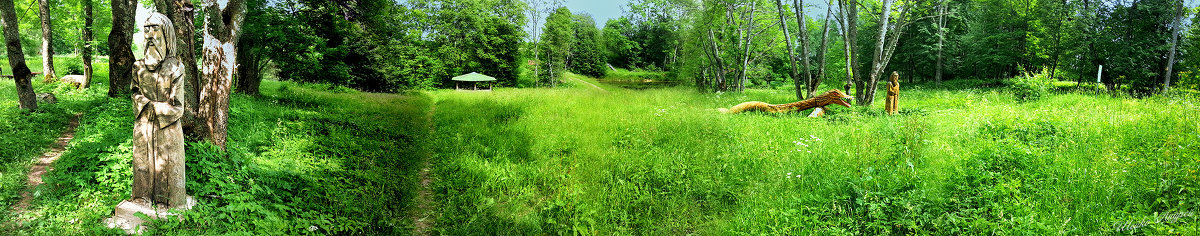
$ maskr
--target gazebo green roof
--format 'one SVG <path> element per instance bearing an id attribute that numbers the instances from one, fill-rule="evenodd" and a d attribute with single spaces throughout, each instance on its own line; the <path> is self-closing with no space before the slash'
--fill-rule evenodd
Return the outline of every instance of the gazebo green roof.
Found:
<path id="1" fill-rule="evenodd" d="M 496 78 L 489 76 L 473 72 L 468 74 L 462 75 L 452 78 L 452 80 L 457 81 L 477 82 L 488 81 L 496 81 Z"/>

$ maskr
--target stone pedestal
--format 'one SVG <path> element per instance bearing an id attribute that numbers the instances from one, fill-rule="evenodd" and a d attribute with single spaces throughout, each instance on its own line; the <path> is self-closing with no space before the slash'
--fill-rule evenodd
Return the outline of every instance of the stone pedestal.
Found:
<path id="1" fill-rule="evenodd" d="M 117 205 L 114 216 L 105 220 L 105 224 L 110 228 L 115 228 L 124 230 L 127 234 L 141 234 L 143 230 L 142 224 L 147 221 L 135 215 L 140 212 L 153 219 L 159 219 L 174 218 L 178 220 L 182 220 L 179 214 L 168 212 L 175 209 L 176 212 L 189 210 L 197 204 L 192 196 L 187 196 L 187 204 L 174 208 L 169 208 L 160 204 L 151 204 L 147 201 L 143 199 L 139 199 L 125 200 Z"/>

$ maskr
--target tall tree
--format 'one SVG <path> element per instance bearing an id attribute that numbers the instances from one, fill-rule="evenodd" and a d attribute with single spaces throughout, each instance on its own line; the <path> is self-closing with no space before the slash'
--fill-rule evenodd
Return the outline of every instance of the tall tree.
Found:
<path id="1" fill-rule="evenodd" d="M 269 38 L 279 29 L 272 29 L 271 21 L 278 18 L 274 12 L 268 12 L 265 0 L 247 0 L 246 17 L 243 21 L 245 31 L 238 42 L 237 49 L 238 71 L 237 69 L 235 92 L 255 96 L 259 95 L 259 89 L 262 78 L 262 72 L 269 63 L 269 59 L 263 51 L 269 50 L 266 44 L 278 43 Z"/>
<path id="2" fill-rule="evenodd" d="M 526 12 L 530 15 L 532 22 L 530 26 L 532 34 L 528 40 L 532 42 L 533 55 L 535 62 L 533 65 L 534 78 L 540 78 L 542 64 L 544 64 L 541 60 L 539 52 L 541 39 L 540 34 L 542 30 L 540 30 L 543 12 L 552 11 L 553 8 L 547 8 L 549 3 L 545 0 L 529 0 Z M 559 5 L 556 0 L 553 5 Z"/>
<path id="3" fill-rule="evenodd" d="M 808 86 L 808 93 L 811 97 L 816 92 L 819 86 L 826 75 L 826 66 L 827 62 L 826 57 L 828 40 L 832 10 L 832 6 L 827 6 L 827 12 L 824 18 L 824 22 L 822 28 L 822 32 L 821 43 L 819 47 L 817 55 L 818 63 L 817 67 L 818 71 L 817 76 L 815 76 Z"/>
<path id="4" fill-rule="evenodd" d="M 237 53 L 236 46 L 241 33 L 242 22 L 245 15 L 245 0 L 231 0 L 224 4 L 219 4 L 217 0 L 205 0 L 203 4 L 205 13 L 203 63 L 203 77 L 204 83 L 200 92 L 200 102 L 196 116 L 204 125 L 204 131 L 200 136 L 218 146 L 224 148 L 226 143 L 229 100 L 233 77 L 237 68 Z"/>
<path id="5" fill-rule="evenodd" d="M 1163 87 L 1162 92 L 1168 92 L 1170 89 L 1171 80 L 1175 63 L 1175 56 L 1178 46 L 1179 31 L 1179 26 L 1181 23 L 1183 15 L 1182 16 L 1183 3 L 1180 1 L 1172 18 L 1173 22 L 1171 30 L 1172 34 L 1170 44 L 1170 49 L 1168 53 L 1166 66 L 1164 75 L 1163 76 Z"/>
<path id="6" fill-rule="evenodd" d="M 855 83 L 855 68 L 857 64 L 857 37 L 856 20 L 857 16 L 856 3 L 852 0 L 848 2 L 845 0 L 838 0 L 839 8 L 839 24 L 843 41 L 845 57 L 846 73 L 844 89 L 846 93 L 850 93 L 852 87 Z M 856 92 L 856 97 L 859 92 Z"/>
<path id="7" fill-rule="evenodd" d="M 560 76 L 567 68 L 567 63 L 570 58 L 571 47 L 574 45 L 574 28 L 575 24 L 573 20 L 574 15 L 565 7 L 560 7 L 550 14 L 547 18 L 542 34 L 543 39 L 546 43 L 547 55 L 546 59 L 549 73 L 547 78 L 549 86 L 556 86 Z"/>
<path id="8" fill-rule="evenodd" d="M 780 25 L 786 44 L 790 68 L 790 76 L 794 83 L 797 100 L 801 100 L 805 99 L 803 86 L 798 74 L 797 64 L 794 49 L 787 25 L 786 16 L 787 11 L 784 8 L 781 0 L 776 0 Z M 802 39 L 807 37 L 804 33 L 799 33 L 798 37 Z M 797 17 L 803 17 L 802 13 L 798 13 L 802 10 L 797 10 Z M 803 18 L 797 21 L 803 24 Z M 801 32 L 803 32 L 803 26 L 801 26 Z M 806 79 L 804 83 L 807 83 L 808 79 Z"/>
<path id="9" fill-rule="evenodd" d="M 41 23 L 42 37 L 41 52 L 42 50 L 43 81 L 48 82 L 52 81 L 56 78 L 54 68 L 53 58 L 54 54 L 53 45 L 53 34 L 51 16 L 49 5 L 49 0 L 38 0 L 39 8 L 39 16 Z"/>
<path id="10" fill-rule="evenodd" d="M 87 88 L 91 85 L 93 69 L 92 67 L 93 39 L 93 0 L 81 0 L 82 7 L 84 12 L 84 26 L 82 29 L 82 35 L 81 39 L 83 42 L 83 46 L 80 53 L 84 71 L 84 81 L 80 84 L 81 88 Z"/>
<path id="11" fill-rule="evenodd" d="M 804 13 L 804 2 L 801 0 L 793 0 L 798 28 L 797 36 L 800 40 L 800 55 L 804 66 L 805 84 L 809 85 L 813 84 L 813 77 L 811 73 L 811 66 L 809 53 L 808 32 L 806 22 L 806 17 Z M 810 93 L 809 96 L 815 96 Z"/>
<path id="12" fill-rule="evenodd" d="M 850 93 L 852 83 L 857 88 L 853 95 L 856 97 L 861 97 L 863 93 L 863 84 L 861 78 L 861 73 L 857 73 L 859 62 L 858 29 L 857 30 L 858 7 L 859 4 L 857 0 L 839 0 L 839 6 L 842 10 L 843 30 L 843 37 L 844 43 L 847 48 L 847 83 L 845 86 L 846 93 Z"/>
<path id="13" fill-rule="evenodd" d="M 129 94 L 133 73 L 134 56 L 132 50 L 132 37 L 134 29 L 134 23 L 136 0 L 111 0 L 112 25 L 108 40 L 110 55 L 110 68 L 109 72 L 110 84 L 108 96 L 113 97 Z"/>
<path id="14" fill-rule="evenodd" d="M 938 27 L 937 32 L 937 37 L 938 41 L 936 46 L 937 50 L 936 60 L 936 67 L 935 78 L 936 84 L 940 85 L 943 79 L 944 60 L 943 57 L 944 48 L 945 30 L 945 13 L 946 3 L 945 2 L 938 4 L 938 15 L 936 25 Z"/>
<path id="15" fill-rule="evenodd" d="M 33 111 L 37 109 L 36 99 L 31 82 L 31 72 L 25 63 L 24 50 L 23 52 L 18 28 L 19 22 L 14 9 L 14 5 L 12 0 L 0 0 L 0 20 L 4 22 L 3 33 L 6 46 L 9 64 L 15 81 L 19 104 L 19 108 Z"/>
<path id="16" fill-rule="evenodd" d="M 195 8 L 190 0 L 153 0 L 154 6 L 158 12 L 167 16 L 173 22 L 177 40 L 176 44 L 181 48 L 177 56 L 185 66 L 184 77 L 184 84 L 185 110 L 182 123 L 185 134 L 195 137 L 204 127 L 197 127 L 195 114 L 198 110 L 200 91 L 200 76 L 194 51 L 196 38 L 194 21 Z"/>
<path id="17" fill-rule="evenodd" d="M 910 13 L 917 4 L 909 2 L 904 2 L 896 13 L 895 23 L 891 22 L 895 0 L 883 0 L 879 18 L 880 20 L 878 34 L 875 43 L 874 57 L 871 64 L 869 81 L 865 81 L 865 86 L 860 88 L 862 91 L 861 96 L 855 97 L 859 106 L 868 106 L 872 104 L 878 83 L 894 54 L 898 42 L 908 26 L 913 22 L 936 16 L 936 14 L 932 14 L 912 19 L 910 19 Z"/>

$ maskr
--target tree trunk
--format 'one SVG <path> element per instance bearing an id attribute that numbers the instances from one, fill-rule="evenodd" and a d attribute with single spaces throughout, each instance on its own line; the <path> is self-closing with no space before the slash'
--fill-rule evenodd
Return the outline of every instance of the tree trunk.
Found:
<path id="1" fill-rule="evenodd" d="M 716 66 L 716 70 L 713 74 L 716 79 L 716 87 L 717 91 L 726 91 L 727 88 L 725 76 L 726 67 L 722 58 L 713 30 L 709 29 L 708 32 L 709 43 L 710 43 L 712 50 L 711 49 L 710 54 L 711 59 Z"/>
<path id="2" fill-rule="evenodd" d="M 785 16 L 786 16 L 785 11 L 782 5 L 782 0 L 776 0 L 780 24 L 786 44 L 791 71 L 790 76 L 794 83 L 797 100 L 802 100 L 805 98 L 802 83 L 799 77 L 796 60 L 791 38 L 789 33 Z"/>
<path id="3" fill-rule="evenodd" d="M 52 44 L 53 40 L 52 22 L 50 18 L 49 0 L 39 0 L 39 14 L 41 23 L 42 37 L 42 43 L 41 47 L 42 51 L 43 82 L 51 82 L 56 78 L 54 68 L 53 57 L 54 53 Z"/>
<path id="4" fill-rule="evenodd" d="M 861 97 L 863 92 L 862 84 L 861 73 L 853 73 L 859 65 L 859 58 L 858 54 L 859 48 L 857 44 L 857 16 L 858 12 L 857 7 L 857 0 L 839 0 L 841 7 L 844 8 L 844 13 L 843 17 L 846 25 L 844 29 L 845 43 L 849 48 L 848 57 L 850 62 L 848 65 L 848 73 L 851 77 L 847 78 L 854 84 L 857 89 L 854 93 L 856 97 Z M 845 92 L 849 93 L 849 87 L 848 85 Z"/>
<path id="5" fill-rule="evenodd" d="M 108 41 L 110 52 L 110 68 L 109 72 L 110 84 L 108 96 L 113 97 L 121 97 L 129 93 L 133 74 L 133 70 L 134 56 L 132 52 L 132 36 L 134 28 L 134 18 L 136 1 L 132 0 L 111 0 L 111 10 L 113 21 Z"/>
<path id="6" fill-rule="evenodd" d="M 206 83 L 202 86 L 198 111 L 195 116 L 203 123 L 207 132 L 201 134 L 201 138 L 205 139 L 222 148 L 226 146 L 228 112 L 229 108 L 229 99 L 233 77 L 237 69 L 237 51 L 235 45 L 237 45 L 245 12 L 245 0 L 231 0 L 222 8 L 216 0 L 207 0 L 203 2 L 205 9 L 204 46 L 203 79 Z"/>
<path id="7" fill-rule="evenodd" d="M 185 80 L 184 87 L 185 111 L 182 119 L 182 125 L 186 136 L 196 137 L 198 134 L 203 132 L 203 125 L 197 125 L 198 121 L 195 115 L 198 110 L 201 84 L 203 84 L 199 70 L 195 51 L 196 39 L 195 26 L 194 22 L 195 16 L 195 9 L 190 0 L 180 0 L 175 2 L 174 11 L 175 14 L 171 17 L 174 23 L 179 47 L 182 49 L 177 55 L 186 68 L 184 79 Z"/>
<path id="8" fill-rule="evenodd" d="M 184 115 L 181 120 L 185 135 L 191 137 L 201 136 L 204 128 L 196 125 L 197 120 L 195 114 L 198 110 L 200 92 L 199 90 L 201 83 L 195 55 L 195 44 L 194 7 L 190 0 L 153 0 L 157 12 L 165 15 L 173 21 L 179 51 L 176 56 L 185 65 L 184 78 L 184 100 Z"/>
<path id="9" fill-rule="evenodd" d="M 883 0 L 882 3 L 882 11 L 881 11 L 878 35 L 875 45 L 876 46 L 871 69 L 869 80 L 865 88 L 866 91 L 861 96 L 857 97 L 857 103 L 861 106 L 870 106 L 873 102 L 874 94 L 881 71 L 885 68 L 879 68 L 883 65 L 883 59 L 885 50 L 884 46 L 887 39 L 887 34 L 890 21 L 890 13 L 892 4 L 892 0 Z"/>
<path id="10" fill-rule="evenodd" d="M 853 82 L 853 60 L 853 50 L 852 45 L 853 41 L 849 34 L 849 20 L 847 16 L 848 14 L 844 1 L 839 1 L 839 24 L 844 46 L 846 73 L 846 82 L 843 87 L 845 93 L 850 94 Z"/>
<path id="11" fill-rule="evenodd" d="M 945 31 L 945 23 L 944 18 L 946 3 L 939 3 L 938 10 L 938 16 L 937 21 L 938 33 L 937 56 L 936 64 L 935 81 L 937 85 L 941 85 L 943 78 L 944 63 L 943 58 L 944 45 Z"/>
<path id="12" fill-rule="evenodd" d="M 813 80 L 811 72 L 811 66 L 809 53 L 808 36 L 806 24 L 806 19 L 804 13 L 803 0 L 793 0 L 796 11 L 795 11 L 798 28 L 797 34 L 800 39 L 801 55 L 804 68 L 805 84 L 809 85 L 813 84 Z M 815 96 L 810 93 L 809 96 Z"/>
<path id="13" fill-rule="evenodd" d="M 808 86 L 808 94 L 814 94 L 817 90 L 822 81 L 826 75 L 826 56 L 828 40 L 830 18 L 832 13 L 832 7 L 827 7 L 827 13 L 825 16 L 823 28 L 821 45 L 820 45 L 817 57 L 818 61 L 818 71 L 817 75 L 814 79 Z"/>
<path id="14" fill-rule="evenodd" d="M 739 35 L 745 34 L 746 37 L 739 36 L 739 39 L 744 40 L 742 51 L 741 66 L 738 75 L 738 83 L 736 86 L 738 92 L 744 91 L 746 83 L 748 79 L 747 71 L 751 55 L 750 55 L 753 39 L 756 35 L 753 31 L 755 26 L 754 15 L 756 11 L 757 1 L 753 1 L 747 18 L 749 22 L 746 25 L 744 30 Z"/>
<path id="15" fill-rule="evenodd" d="M 1164 94 L 1170 90 L 1170 85 L 1173 72 L 1173 67 L 1175 63 L 1175 56 L 1177 49 L 1177 45 L 1179 34 L 1179 26 L 1181 22 L 1182 14 L 1182 1 L 1177 8 L 1174 17 L 1174 22 L 1172 26 L 1172 30 L 1171 47 L 1168 53 L 1168 59 L 1167 64 L 1163 78 L 1164 78 L 1163 90 L 1162 91 Z"/>
<path id="16" fill-rule="evenodd" d="M 84 26 L 82 30 L 82 35 L 83 47 L 81 51 L 81 58 L 84 68 L 84 80 L 81 84 L 80 87 L 85 89 L 90 87 L 92 79 L 93 68 L 92 67 L 93 37 L 92 33 L 93 19 L 93 0 L 81 0 L 83 6 L 84 16 Z"/>
<path id="17" fill-rule="evenodd" d="M 13 0 L 0 0 L 0 18 L 4 22 L 3 32 L 9 63 L 15 83 L 19 102 L 19 108 L 31 111 L 37 109 L 36 98 L 31 83 L 31 73 L 25 62 L 24 54 L 20 41 L 19 28 L 18 30 L 19 21 L 15 13 Z"/>
<path id="18" fill-rule="evenodd" d="M 255 48 L 246 41 L 239 41 L 237 57 L 238 62 L 237 81 L 236 92 L 255 96 L 259 95 L 259 88 L 262 78 L 262 55 L 250 51 Z"/>

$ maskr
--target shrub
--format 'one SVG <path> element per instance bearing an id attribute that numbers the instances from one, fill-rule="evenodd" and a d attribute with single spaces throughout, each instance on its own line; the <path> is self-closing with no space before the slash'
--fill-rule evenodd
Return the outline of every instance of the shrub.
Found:
<path id="1" fill-rule="evenodd" d="M 84 74 L 84 69 L 82 64 L 82 60 L 78 58 L 70 57 L 71 58 L 59 59 L 59 67 L 64 69 L 59 72 L 65 75 L 80 75 Z"/>
<path id="2" fill-rule="evenodd" d="M 1018 102 L 1026 102 L 1035 101 L 1040 99 L 1048 94 L 1050 85 L 1053 81 L 1049 79 L 1045 71 L 1041 73 L 1033 74 L 1026 74 L 1006 80 L 1006 82 Z"/>

